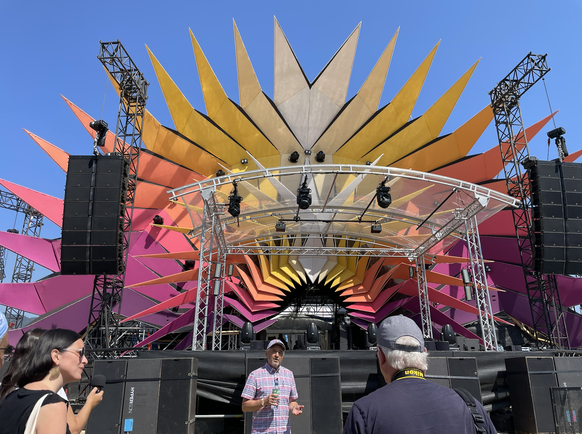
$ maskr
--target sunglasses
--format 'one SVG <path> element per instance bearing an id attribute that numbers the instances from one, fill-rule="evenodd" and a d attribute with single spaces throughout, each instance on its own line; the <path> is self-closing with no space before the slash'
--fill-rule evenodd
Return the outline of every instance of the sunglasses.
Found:
<path id="1" fill-rule="evenodd" d="M 11 354 L 14 350 L 14 347 L 10 345 L 6 346 L 8 347 L 0 348 L 0 351 L 4 350 L 5 355 Z"/>
<path id="2" fill-rule="evenodd" d="M 76 353 L 79 357 L 80 362 L 85 356 L 85 348 L 80 348 L 82 349 L 66 349 L 61 351 L 64 352 L 71 352 Z"/>

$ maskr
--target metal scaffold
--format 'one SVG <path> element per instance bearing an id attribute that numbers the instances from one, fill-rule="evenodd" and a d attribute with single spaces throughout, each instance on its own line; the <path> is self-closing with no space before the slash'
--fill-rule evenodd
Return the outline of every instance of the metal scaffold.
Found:
<path id="1" fill-rule="evenodd" d="M 101 275 L 95 277 L 89 319 L 85 341 L 91 349 L 103 349 L 126 346 L 125 342 L 119 341 L 119 329 L 120 313 L 127 262 L 139 162 L 140 151 L 142 144 L 142 130 L 149 83 L 145 79 L 122 45 L 119 41 L 113 42 L 101 42 L 100 52 L 98 57 L 120 91 L 120 99 L 116 130 L 114 154 L 123 155 L 128 166 L 128 171 L 124 179 L 122 202 L 122 236 L 120 241 L 121 261 L 120 272 L 116 275 Z"/>
<path id="2" fill-rule="evenodd" d="M 0 191 L 0 207 L 6 209 L 23 213 L 24 219 L 21 234 L 32 237 L 40 237 L 41 229 L 43 225 L 43 215 L 27 204 L 15 195 L 9 192 Z M 24 283 L 31 282 L 34 269 L 34 262 L 20 255 L 16 255 L 15 264 L 11 281 L 13 283 Z M 6 307 L 5 314 L 8 322 L 12 328 L 21 328 L 23 325 L 24 315 L 24 311 L 11 307 Z M 0 277 L 2 282 L 5 277 L 6 251 L 3 246 L 0 251 Z M 10 231 L 18 233 L 14 228 Z"/>
<path id="3" fill-rule="evenodd" d="M 534 237 L 531 210 L 530 181 L 522 166 L 530 157 L 519 101 L 520 97 L 549 71 L 545 55 L 535 55 L 530 53 L 490 92 L 491 106 L 493 110 L 508 194 L 520 201 L 521 206 L 512 212 L 532 318 L 535 338 L 539 338 L 541 333 L 547 334 L 551 348 L 569 348 L 569 341 L 555 276 L 551 275 L 545 276 L 534 268 Z"/>
<path id="4" fill-rule="evenodd" d="M 423 335 L 425 339 L 433 339 L 432 323 L 430 309 L 430 304 L 426 276 L 426 269 L 424 255 L 418 256 L 415 261 L 416 267 L 416 278 L 418 286 L 418 294 L 419 299 L 422 328 Z"/>

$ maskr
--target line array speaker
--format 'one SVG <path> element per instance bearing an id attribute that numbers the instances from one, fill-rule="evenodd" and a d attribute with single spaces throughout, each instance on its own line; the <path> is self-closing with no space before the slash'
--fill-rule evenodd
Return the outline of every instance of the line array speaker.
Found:
<path id="1" fill-rule="evenodd" d="M 122 244 L 125 204 L 123 200 L 125 193 L 125 182 L 128 172 L 128 166 L 123 156 L 113 155 L 109 156 L 70 156 L 66 182 L 61 247 L 61 275 L 80 274 L 98 275 L 103 274 L 119 275 L 123 259 Z"/>
<path id="2" fill-rule="evenodd" d="M 478 400 L 482 403 L 482 397 L 478 372 L 476 358 L 472 357 L 429 357 L 428 364 L 429 367 L 426 376 L 427 380 L 449 388 L 462 388 L 468 391 Z"/>
<path id="3" fill-rule="evenodd" d="M 179 359 L 135 359 L 108 361 L 95 361 L 94 374 L 106 375 L 107 383 L 104 389 L 107 398 L 92 411 L 87 427 L 87 434 L 121 434 L 129 432 L 148 434 L 194 434 L 197 384 L 197 359 L 191 358 Z"/>

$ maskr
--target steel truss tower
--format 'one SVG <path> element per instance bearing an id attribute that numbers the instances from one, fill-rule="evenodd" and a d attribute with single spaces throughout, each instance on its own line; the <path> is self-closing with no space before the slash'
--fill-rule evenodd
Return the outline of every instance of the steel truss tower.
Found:
<path id="1" fill-rule="evenodd" d="M 433 339 L 432 323 L 430 309 L 430 304 L 427 285 L 425 261 L 424 255 L 418 256 L 415 261 L 416 267 L 416 278 L 418 286 L 419 300 L 423 337 L 426 339 Z"/>
<path id="2" fill-rule="evenodd" d="M 6 209 L 24 213 L 24 219 L 21 234 L 33 237 L 40 237 L 41 229 L 43 225 L 43 215 L 27 204 L 15 195 L 11 193 L 0 190 L 0 207 Z M 25 283 L 31 281 L 34 268 L 34 262 L 20 255 L 16 255 L 15 265 L 11 281 L 13 283 Z M 8 324 L 13 324 L 12 328 L 21 328 L 23 324 L 24 312 L 18 309 L 10 307 L 6 307 L 5 314 Z M 0 282 L 5 278 L 5 249 L 1 247 L 0 256 Z"/>
<path id="3" fill-rule="evenodd" d="M 555 276 L 551 275 L 545 276 L 534 269 L 534 237 L 531 212 L 530 181 L 522 166 L 530 156 L 519 103 L 520 97 L 549 71 L 546 60 L 546 55 L 535 55 L 530 53 L 490 92 L 491 106 L 493 110 L 504 170 L 508 194 L 522 202 L 520 208 L 512 210 L 516 233 L 533 322 L 534 336 L 539 339 L 541 333 L 546 333 L 552 348 L 569 348 L 569 341 Z"/>
<path id="4" fill-rule="evenodd" d="M 209 294 L 212 290 L 214 297 L 214 308 L 212 324 L 212 350 L 221 350 L 223 309 L 223 290 L 227 249 L 220 218 L 224 212 L 221 205 L 217 204 L 214 189 L 202 190 L 201 195 L 204 203 L 204 207 L 201 232 L 199 236 L 200 246 L 197 295 L 193 328 L 193 336 L 192 351 L 202 351 L 206 349 L 206 343 L 208 320 L 208 306 L 210 299 Z M 216 253 L 212 254 L 215 248 Z M 187 204 L 186 208 L 190 212 Z"/>
<path id="5" fill-rule="evenodd" d="M 147 94 L 147 89 L 149 85 L 118 39 L 116 42 L 101 42 L 100 52 L 98 57 L 120 91 L 120 99 L 116 130 L 114 153 L 124 156 L 129 167 L 128 174 L 125 178 L 122 201 L 123 235 L 121 240 L 122 262 L 119 275 L 101 275 L 95 277 L 86 337 L 86 343 L 93 349 L 103 349 L 126 346 L 124 342 L 118 342 L 120 313 L 132 223 L 133 208 L 136 188 L 140 151 L 142 143 L 142 132 Z"/>
<path id="6" fill-rule="evenodd" d="M 466 234 L 466 239 L 469 256 L 469 260 L 473 286 L 475 290 L 476 305 L 479 312 L 479 318 L 485 351 L 497 350 L 497 338 L 490 297 L 485 268 L 478 229 L 478 224 L 476 216 L 465 220 Z"/>

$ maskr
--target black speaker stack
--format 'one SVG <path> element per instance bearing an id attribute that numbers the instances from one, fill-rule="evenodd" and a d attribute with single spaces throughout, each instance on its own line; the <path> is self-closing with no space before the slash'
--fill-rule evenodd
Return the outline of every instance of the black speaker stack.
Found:
<path id="1" fill-rule="evenodd" d="M 544 274 L 582 274 L 582 164 L 553 161 L 541 161 L 532 158 L 525 164 L 530 180 L 531 199 L 534 236 L 534 266 L 535 270 Z"/>
<path id="2" fill-rule="evenodd" d="M 476 358 L 472 357 L 429 357 L 428 364 L 429 367 L 426 373 L 426 379 L 430 381 L 441 385 L 448 388 L 462 388 L 468 391 L 478 400 L 482 403 L 482 397 L 477 365 Z"/>
<path id="3" fill-rule="evenodd" d="M 117 155 L 106 156 L 70 156 L 66 182 L 61 247 L 61 275 L 84 275 L 119 274 L 123 261 L 122 241 L 125 206 L 124 202 L 126 183 L 129 168 L 125 157 Z"/>
<path id="4" fill-rule="evenodd" d="M 86 428 L 87 434 L 122 434 L 128 432 L 144 434 L 194 434 L 196 402 L 198 360 L 191 358 L 180 359 L 135 359 L 99 360 L 95 362 L 93 373 L 105 375 L 107 382 L 104 388 L 105 398 L 92 412 Z"/>

